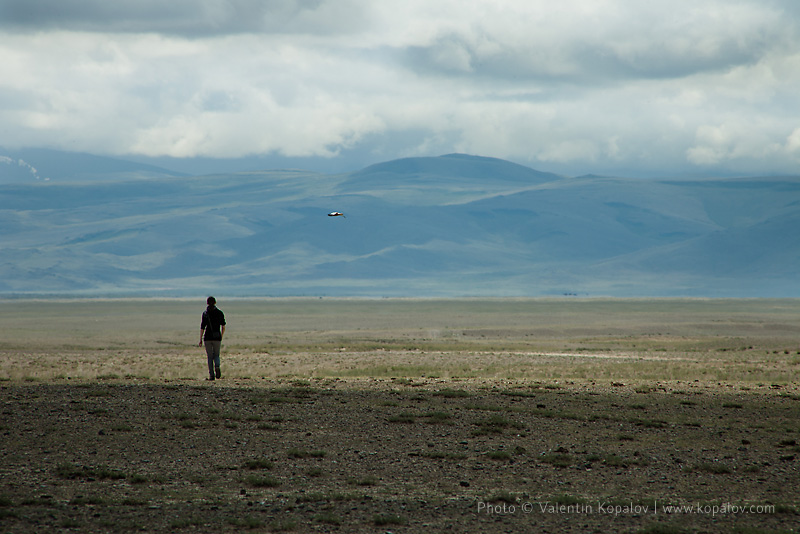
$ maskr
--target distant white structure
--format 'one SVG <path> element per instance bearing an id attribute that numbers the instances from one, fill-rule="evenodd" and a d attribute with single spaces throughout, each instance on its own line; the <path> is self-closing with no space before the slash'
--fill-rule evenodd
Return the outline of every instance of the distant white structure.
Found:
<path id="1" fill-rule="evenodd" d="M 330 217 L 334 217 L 339 216 L 346 218 L 344 214 L 343 213 L 334 211 L 335 212 L 328 213 L 329 218 Z"/>

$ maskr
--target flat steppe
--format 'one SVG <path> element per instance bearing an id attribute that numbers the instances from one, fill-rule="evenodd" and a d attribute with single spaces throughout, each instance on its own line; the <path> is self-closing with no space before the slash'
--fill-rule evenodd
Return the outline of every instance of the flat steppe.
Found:
<path id="1" fill-rule="evenodd" d="M 228 320 L 221 380 L 207 383 L 204 350 L 197 345 L 203 300 L 8 300 L 1 307 L 0 444 L 0 531 L 5 532 L 287 532 L 795 532 L 800 524 L 800 300 L 457 299 L 453 300 L 241 299 L 217 298 Z"/>

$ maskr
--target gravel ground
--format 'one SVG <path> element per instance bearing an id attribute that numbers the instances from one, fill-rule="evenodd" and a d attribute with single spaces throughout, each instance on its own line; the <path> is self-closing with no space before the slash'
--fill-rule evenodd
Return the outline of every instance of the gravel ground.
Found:
<path id="1" fill-rule="evenodd" d="M 281 381 L 277 380 L 163 381 L 112 379 L 103 381 L 31 383 L 5 381 L 0 386 L 2 414 L 0 425 L 0 531 L 5 532 L 272 532 L 771 532 L 796 531 L 800 522 L 800 397 L 796 388 L 685 383 L 615 384 L 419 379 Z M 670 512 L 669 506 L 687 507 Z"/>

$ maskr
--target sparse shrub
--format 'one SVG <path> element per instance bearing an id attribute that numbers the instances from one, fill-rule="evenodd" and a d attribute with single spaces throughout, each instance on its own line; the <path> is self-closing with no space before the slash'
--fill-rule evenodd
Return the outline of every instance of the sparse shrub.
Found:
<path id="1" fill-rule="evenodd" d="M 502 407 L 480 404 L 467 404 L 463 406 L 466 409 L 472 410 L 487 411 L 491 411 L 495 412 L 502 411 Z"/>
<path id="2" fill-rule="evenodd" d="M 508 419 L 498 414 L 496 414 L 489 417 L 488 419 L 475 422 L 474 424 L 480 428 L 479 434 L 503 433 L 506 428 L 511 427 L 519 429 L 523 427 L 523 426 Z"/>
<path id="3" fill-rule="evenodd" d="M 395 514 L 379 514 L 374 516 L 373 523 L 377 526 L 404 525 L 408 522 L 403 518 Z"/>
<path id="4" fill-rule="evenodd" d="M 467 455 L 461 453 L 457 453 L 436 451 L 430 452 L 424 452 L 418 455 L 426 458 L 435 459 L 460 460 L 467 458 Z"/>
<path id="5" fill-rule="evenodd" d="M 523 391 L 519 390 L 505 390 L 500 393 L 505 396 L 515 397 L 532 398 L 536 396 L 536 394 L 532 392 Z"/>
<path id="6" fill-rule="evenodd" d="M 675 525 L 668 524 L 656 523 L 638 531 L 636 531 L 640 534 L 688 534 L 693 531 L 688 530 L 682 527 Z"/>
<path id="7" fill-rule="evenodd" d="M 645 419 L 635 418 L 630 421 L 637 426 L 641 426 L 645 428 L 664 428 L 668 426 L 668 422 L 661 420 Z"/>
<path id="8" fill-rule="evenodd" d="M 435 412 L 432 412 L 424 415 L 428 419 L 427 422 L 431 424 L 444 424 L 449 422 L 450 418 L 450 414 L 444 412 L 439 411 Z"/>
<path id="9" fill-rule="evenodd" d="M 549 453 L 551 454 L 546 454 L 540 457 L 540 461 L 558 468 L 565 468 L 571 466 L 574 462 L 573 458 L 570 454 L 566 453 Z"/>
<path id="10" fill-rule="evenodd" d="M 703 462 L 695 465 L 687 470 L 691 472 L 694 471 L 712 474 L 729 474 L 732 472 L 731 468 L 722 463 L 716 462 Z"/>
<path id="11" fill-rule="evenodd" d="M 287 454 L 289 458 L 299 459 L 308 458 L 321 458 L 325 457 L 327 453 L 323 450 L 310 450 L 294 448 L 290 448 Z"/>
<path id="12" fill-rule="evenodd" d="M 628 468 L 628 462 L 625 458 L 612 454 L 607 454 L 602 457 L 602 464 L 611 467 L 617 467 Z"/>
<path id="13" fill-rule="evenodd" d="M 387 420 L 388 422 L 393 423 L 409 424 L 415 422 L 415 415 L 407 412 L 402 413 L 394 416 L 389 417 Z"/>
<path id="14" fill-rule="evenodd" d="M 310 477 L 321 477 L 323 474 L 323 470 L 320 468 L 313 468 L 306 470 L 305 474 Z"/>
<path id="15" fill-rule="evenodd" d="M 434 396 L 449 398 L 459 398 L 470 397 L 472 394 L 467 391 L 448 388 L 443 389 L 433 393 Z"/>
<path id="16" fill-rule="evenodd" d="M 314 516 L 314 521 L 327 524 L 340 526 L 342 524 L 342 520 L 336 515 L 331 512 L 324 512 Z"/>
<path id="17" fill-rule="evenodd" d="M 361 478 L 352 478 L 347 481 L 351 485 L 361 486 L 363 487 L 374 486 L 378 484 L 378 480 L 376 476 L 369 475 Z"/>
<path id="18" fill-rule="evenodd" d="M 725 403 L 721 406 L 724 408 L 739 409 L 743 408 L 743 405 L 739 403 Z"/>
<path id="19" fill-rule="evenodd" d="M 250 516 L 247 516 L 243 518 L 233 517 L 235 518 L 229 518 L 228 521 L 231 525 L 239 528 L 250 529 L 262 529 L 264 525 L 263 521 L 258 518 Z"/>
<path id="20" fill-rule="evenodd" d="M 548 501 L 557 504 L 570 506 L 568 505 L 584 504 L 588 502 L 586 499 L 576 496 L 568 494 L 562 494 L 551 497 Z"/>
<path id="21" fill-rule="evenodd" d="M 505 502 L 511 504 L 516 503 L 518 499 L 514 493 L 504 490 L 493 495 L 487 499 L 486 498 L 487 502 Z"/>
<path id="22" fill-rule="evenodd" d="M 245 478 L 246 483 L 253 487 L 266 488 L 274 488 L 280 486 L 280 481 L 274 477 L 266 476 L 251 475 Z"/>
<path id="23" fill-rule="evenodd" d="M 125 474 L 120 471 L 111 469 L 106 467 L 78 467 L 67 463 L 58 465 L 55 472 L 60 478 L 71 479 L 82 478 L 86 479 L 109 480 L 121 480 L 127 478 Z"/>
<path id="24" fill-rule="evenodd" d="M 269 529 L 272 531 L 283 532 L 288 531 L 292 531 L 296 530 L 297 526 L 296 520 L 290 519 L 284 520 L 275 520 L 269 524 Z"/>
<path id="25" fill-rule="evenodd" d="M 273 468 L 273 462 L 263 458 L 259 458 L 246 461 L 243 465 L 243 468 L 250 470 L 267 470 Z"/>
<path id="26" fill-rule="evenodd" d="M 149 501 L 141 499 L 132 497 L 125 497 L 121 502 L 122 506 L 140 507 L 149 505 Z"/>

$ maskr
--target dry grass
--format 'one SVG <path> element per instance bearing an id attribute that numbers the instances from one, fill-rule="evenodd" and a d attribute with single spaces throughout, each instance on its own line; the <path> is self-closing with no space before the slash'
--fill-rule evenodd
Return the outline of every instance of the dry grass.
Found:
<path id="1" fill-rule="evenodd" d="M 800 371 L 800 300 L 594 300 L 543 299 L 415 300 L 267 299 L 221 301 L 229 323 L 222 356 L 227 377 L 245 379 L 271 377 L 334 378 L 409 378 L 637 381 L 669 381 L 700 380 L 706 382 L 790 384 L 797 381 Z M 0 312 L 4 343 L 0 351 L 5 356 L 0 379 L 23 381 L 130 379 L 159 380 L 199 379 L 205 376 L 204 351 L 196 345 L 203 300 L 87 301 L 9 301 Z"/>

